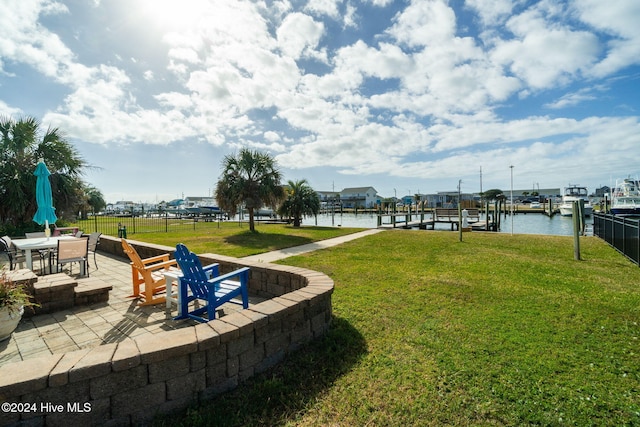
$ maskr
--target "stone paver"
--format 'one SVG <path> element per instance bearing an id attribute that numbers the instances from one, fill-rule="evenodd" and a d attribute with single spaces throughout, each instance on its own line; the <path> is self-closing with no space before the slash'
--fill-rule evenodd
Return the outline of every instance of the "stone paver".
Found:
<path id="1" fill-rule="evenodd" d="M 99 270 L 92 263 L 90 267 L 90 277 L 99 278 L 113 285 L 108 303 L 104 302 L 74 307 L 53 313 L 36 315 L 30 318 L 24 317 L 10 339 L 0 342 L 0 364 L 33 358 L 44 355 L 62 353 L 117 342 L 146 334 L 158 333 L 162 330 L 155 324 L 163 324 L 165 329 L 175 329 L 194 325 L 195 321 L 186 320 L 178 322 L 171 319 L 176 313 L 175 306 L 172 312 L 165 311 L 164 304 L 147 307 L 138 307 L 135 300 L 126 298 L 131 292 L 130 266 L 127 260 L 98 252 L 97 257 Z M 146 319 L 140 322 L 133 321 L 132 318 Z"/>

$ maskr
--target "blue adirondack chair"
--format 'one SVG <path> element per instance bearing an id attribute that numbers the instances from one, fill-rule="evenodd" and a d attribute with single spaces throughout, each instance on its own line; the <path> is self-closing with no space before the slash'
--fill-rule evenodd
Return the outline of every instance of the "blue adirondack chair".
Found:
<path id="1" fill-rule="evenodd" d="M 185 245 L 177 244 L 175 254 L 175 258 L 182 271 L 182 276 L 180 280 L 180 298 L 181 302 L 180 315 L 175 319 L 191 318 L 203 322 L 215 319 L 216 309 L 223 304 L 228 302 L 240 304 L 246 309 L 248 305 L 248 291 L 249 267 L 244 267 L 220 276 L 218 272 L 218 264 L 212 264 L 211 266 L 203 267 L 197 255 L 187 249 Z M 205 306 L 189 311 L 188 304 L 195 300 L 204 301 Z M 242 303 L 232 300 L 239 296 L 242 298 Z M 192 291 L 188 296 L 187 287 Z M 206 312 L 206 318 L 201 316 Z"/>

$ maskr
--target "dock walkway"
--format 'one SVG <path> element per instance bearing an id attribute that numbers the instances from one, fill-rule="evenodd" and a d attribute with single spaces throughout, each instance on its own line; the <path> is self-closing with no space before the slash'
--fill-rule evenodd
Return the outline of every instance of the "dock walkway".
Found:
<path id="1" fill-rule="evenodd" d="M 406 228 L 435 229 L 435 224 L 440 223 L 450 224 L 452 230 L 457 229 L 460 220 L 459 216 L 458 209 L 436 208 L 431 211 L 431 218 L 426 218 L 425 212 L 417 213 L 398 213 L 378 214 L 378 228 L 383 229 Z M 482 224 L 483 228 L 485 223 L 480 221 L 480 214 L 478 209 L 466 209 L 468 215 L 467 220 L 470 227 Z M 384 217 L 390 217 L 390 222 L 383 222 Z"/>

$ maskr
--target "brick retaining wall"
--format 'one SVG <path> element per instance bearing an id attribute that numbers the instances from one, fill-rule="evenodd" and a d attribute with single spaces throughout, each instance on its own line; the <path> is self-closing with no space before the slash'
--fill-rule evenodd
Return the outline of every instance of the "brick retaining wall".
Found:
<path id="1" fill-rule="evenodd" d="M 206 400 L 231 389 L 252 376 L 273 366 L 305 343 L 326 333 L 331 321 L 331 299 L 334 283 L 327 275 L 310 270 L 272 264 L 245 262 L 236 258 L 206 254 L 201 256 L 203 263 L 219 262 L 221 274 L 241 266 L 250 266 L 250 293 L 271 299 L 215 320 L 194 326 L 63 354 L 58 354 L 0 366 L 0 402 L 30 404 L 19 413 L 0 411 L 0 424 L 76 425 L 99 424 L 128 425 L 146 422 L 156 414 L 182 409 L 195 402 Z M 143 258 L 160 253 L 173 252 L 173 248 L 130 241 Z M 99 247 L 101 251 L 122 255 L 119 239 L 103 236 Z"/>

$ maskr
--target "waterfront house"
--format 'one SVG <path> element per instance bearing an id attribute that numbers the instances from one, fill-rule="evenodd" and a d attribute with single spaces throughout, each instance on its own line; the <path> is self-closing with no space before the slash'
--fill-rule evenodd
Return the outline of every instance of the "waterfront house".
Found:
<path id="1" fill-rule="evenodd" d="M 375 208 L 378 201 L 377 191 L 372 187 L 357 187 L 355 188 L 345 188 L 340 193 L 340 199 L 344 208 Z"/>

